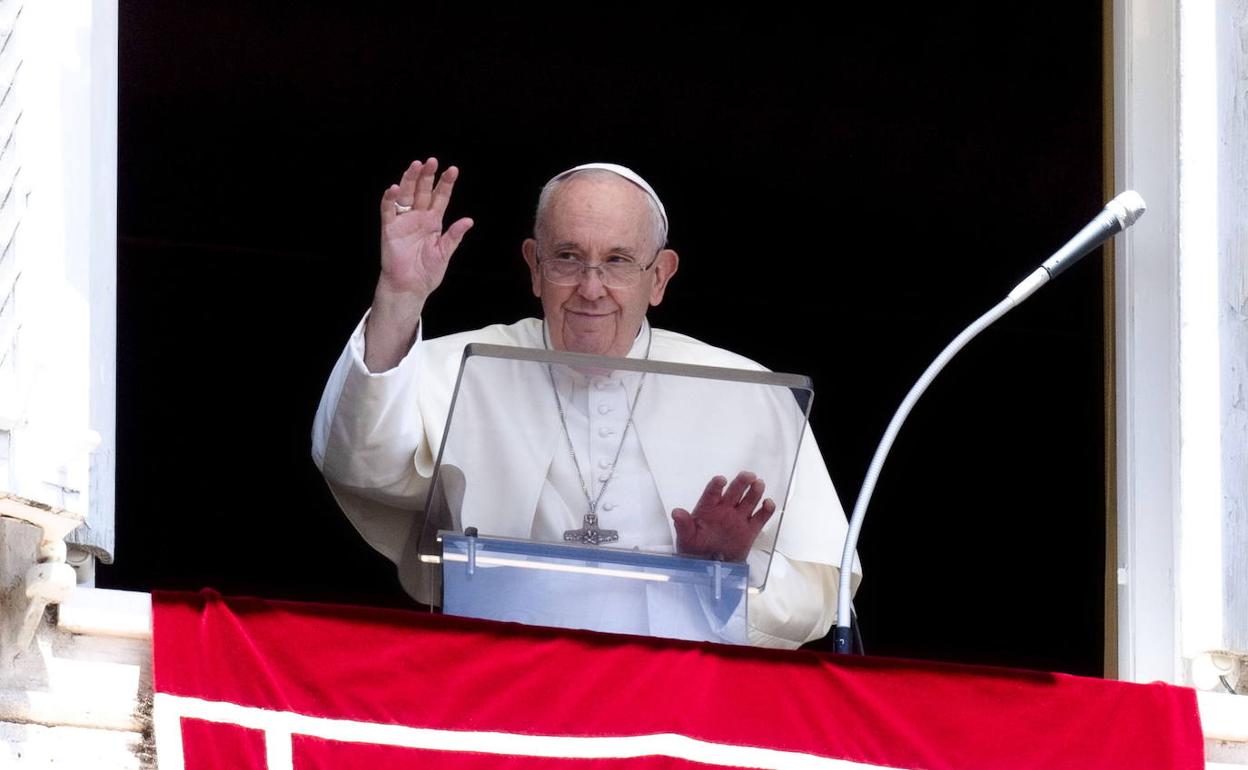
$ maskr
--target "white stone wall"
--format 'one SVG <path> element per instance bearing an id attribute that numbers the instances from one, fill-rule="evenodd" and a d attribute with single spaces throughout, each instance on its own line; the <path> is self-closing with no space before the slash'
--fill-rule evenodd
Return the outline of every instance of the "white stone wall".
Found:
<path id="1" fill-rule="evenodd" d="M 1119 676 L 1139 681 L 1164 680 L 1226 690 L 1215 671 L 1224 671 L 1231 687 L 1248 691 L 1248 275 L 1248 0 L 1116 0 L 1114 7 L 1114 158 L 1116 187 L 1138 189 L 1149 203 L 1149 214 L 1124 237 L 1116 262 L 1118 541 Z"/>
<path id="2" fill-rule="evenodd" d="M 13 152 L 6 153 L 4 162 L 21 165 L 17 185 L 4 193 L 16 204 L 16 231 L 11 251 L 0 257 L 0 291 L 15 281 L 14 300 L 0 309 L 0 337 L 0 368 L 0 489 L 84 515 L 88 522 L 72 538 L 110 562 L 113 548 L 116 303 L 116 108 L 117 0 L 0 0 L 0 17 L 20 6 L 13 39 L 6 41 L 20 55 L 21 67 L 4 101 L 20 113 Z"/>
<path id="3" fill-rule="evenodd" d="M 1225 633 L 1227 647 L 1248 654 L 1248 0 L 1219 0 L 1217 44 L 1221 62 L 1218 87 L 1220 154 L 1218 243 L 1221 296 L 1218 304 L 1220 333 L 1223 344 L 1221 352 L 1222 392 L 1220 419 L 1224 438 L 1222 446 L 1223 551 L 1222 562 L 1226 565 L 1223 587 L 1224 612 L 1228 621 Z"/>
<path id="4" fill-rule="evenodd" d="M 44 625 L 34 646 L 8 667 L 0 667 L 0 768 L 81 768 L 85 770 L 126 770 L 155 767 L 151 736 L 150 708 L 152 688 L 150 617 L 150 595 L 79 587 L 58 612 L 58 626 Z"/>

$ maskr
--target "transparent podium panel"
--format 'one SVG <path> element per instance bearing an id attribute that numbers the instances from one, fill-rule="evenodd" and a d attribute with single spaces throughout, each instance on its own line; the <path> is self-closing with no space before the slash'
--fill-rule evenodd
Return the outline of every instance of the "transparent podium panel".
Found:
<path id="1" fill-rule="evenodd" d="M 586 618 L 585 604 L 601 608 L 597 624 L 548 622 L 542 624 L 650 633 L 678 614 L 670 605 L 679 601 L 686 616 L 728 620 L 725 607 L 707 601 L 702 580 L 709 562 L 736 563 L 750 591 L 764 589 L 813 395 L 808 377 L 762 371 L 698 366 L 653 360 L 609 358 L 572 353 L 475 344 L 467 346 L 434 467 L 423 518 L 411 528 L 399 574 L 411 576 L 420 568 L 427 586 L 444 579 L 444 608 L 499 606 L 509 601 L 528 609 L 488 617 L 522 620 L 539 598 L 551 606 L 547 618 L 571 614 Z M 527 543 L 537 550 L 507 556 L 566 565 L 609 564 L 613 569 L 638 570 L 644 576 L 610 582 L 606 572 L 538 569 L 491 564 L 464 580 L 459 550 L 445 551 L 449 536 L 474 530 L 479 539 Z M 468 589 L 482 595 L 469 600 L 459 594 Z"/>
<path id="2" fill-rule="evenodd" d="M 746 564 L 589 546 L 487 538 L 445 533 L 443 537 L 443 609 L 447 614 L 537 625 L 694 640 L 746 644 L 748 571 Z"/>

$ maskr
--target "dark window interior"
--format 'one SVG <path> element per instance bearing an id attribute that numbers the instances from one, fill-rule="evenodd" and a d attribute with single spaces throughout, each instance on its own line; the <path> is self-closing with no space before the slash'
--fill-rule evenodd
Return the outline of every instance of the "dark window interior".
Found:
<path id="1" fill-rule="evenodd" d="M 432 154 L 463 169 L 451 215 L 477 219 L 426 314 L 427 336 L 537 314 L 519 251 L 540 185 L 556 171 L 593 159 L 625 163 L 646 176 L 665 199 L 682 268 L 652 321 L 816 381 L 813 425 L 847 511 L 884 427 L 906 391 L 937 352 L 1095 214 L 1103 203 L 1100 3 L 831 8 L 818 18 L 786 9 L 593 13 L 302 2 L 122 3 L 120 21 L 117 563 L 99 570 L 100 585 L 137 589 L 213 587 L 229 593 L 404 607 L 391 564 L 369 549 L 340 514 L 309 457 L 309 429 L 325 376 L 370 298 L 376 275 L 376 200 L 409 160 Z M 1102 276 L 1095 254 L 981 336 L 938 379 L 908 421 L 884 470 L 859 547 L 867 576 L 856 603 L 869 653 L 1101 674 L 1104 540 Z"/>

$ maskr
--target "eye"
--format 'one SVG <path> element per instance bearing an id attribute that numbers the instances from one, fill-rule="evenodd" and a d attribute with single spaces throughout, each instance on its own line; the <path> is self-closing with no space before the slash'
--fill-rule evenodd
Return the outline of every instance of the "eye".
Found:
<path id="1" fill-rule="evenodd" d="M 567 262 L 574 262 L 578 261 L 577 255 L 571 252 L 564 251 L 562 252 L 557 252 L 551 257 L 552 261 Z"/>
<path id="2" fill-rule="evenodd" d="M 626 265 L 631 264 L 635 261 L 631 258 L 623 255 L 612 255 L 607 258 L 607 263 L 617 265 Z"/>

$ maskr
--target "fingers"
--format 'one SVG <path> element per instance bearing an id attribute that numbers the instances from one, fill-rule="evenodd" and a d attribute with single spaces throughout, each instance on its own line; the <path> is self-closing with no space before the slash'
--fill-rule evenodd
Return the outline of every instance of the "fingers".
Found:
<path id="1" fill-rule="evenodd" d="M 694 520 L 689 512 L 681 508 L 673 509 L 672 516 L 673 522 L 678 544 L 689 541 L 694 535 L 695 529 Z"/>
<path id="2" fill-rule="evenodd" d="M 770 519 L 776 510 L 776 503 L 770 498 L 766 498 L 759 509 L 751 518 L 750 522 L 756 535 L 760 532 Z"/>
<path id="3" fill-rule="evenodd" d="M 382 224 L 387 225 L 391 223 L 397 215 L 396 204 L 400 189 L 398 184 L 392 184 L 383 195 L 380 204 L 380 213 Z"/>
<path id="4" fill-rule="evenodd" d="M 723 490 L 727 482 L 726 478 L 722 476 L 716 476 L 711 479 L 694 508 L 695 511 L 702 510 L 715 506 L 721 501 Z"/>
<path id="5" fill-rule="evenodd" d="M 415 195 L 413 206 L 418 210 L 425 210 L 429 208 L 432 201 L 432 191 L 438 165 L 437 158 L 431 157 L 423 164 L 415 184 Z"/>
<path id="6" fill-rule="evenodd" d="M 762 479 L 756 477 L 749 485 L 739 503 L 738 508 L 744 510 L 749 513 L 753 513 L 761 499 L 766 486 Z"/>
<path id="7" fill-rule="evenodd" d="M 404 172 L 398 184 L 398 192 L 395 198 L 395 202 L 404 207 L 413 206 L 416 194 L 417 182 L 423 170 L 423 164 L 419 161 L 413 161 Z"/>
<path id="8" fill-rule="evenodd" d="M 423 165 L 418 161 L 413 161 L 402 174 L 399 183 L 391 185 L 382 196 L 380 207 L 381 222 L 383 226 L 391 224 L 398 215 L 398 207 L 409 208 L 413 205 L 416 183 Z"/>
<path id="9" fill-rule="evenodd" d="M 449 203 L 455 182 L 458 177 L 459 171 L 456 166 L 449 166 L 442 174 L 438 180 L 432 194 L 431 209 L 441 218 L 444 214 Z"/>
<path id="10" fill-rule="evenodd" d="M 742 502 L 743 498 L 750 489 L 757 479 L 756 475 L 747 471 L 741 471 L 728 486 L 724 496 L 729 504 L 736 506 Z M 761 497 L 761 491 L 758 496 Z"/>
<path id="11" fill-rule="evenodd" d="M 439 222 L 443 218 L 459 174 L 459 169 L 454 166 L 449 167 L 438 177 L 438 159 L 431 157 L 424 161 L 413 161 L 403 173 L 398 183 L 390 186 L 382 196 L 380 213 L 383 226 L 391 223 L 409 208 L 414 212 L 429 211 L 436 215 Z M 449 243 L 452 250 L 472 225 L 471 219 L 463 219 L 448 228 Z"/>
<path id="12" fill-rule="evenodd" d="M 392 201 L 401 206 L 424 210 L 431 209 L 440 214 L 444 212 L 450 199 L 455 182 L 459 175 L 459 169 L 455 166 L 448 167 L 439 178 L 437 172 L 439 163 L 436 157 L 431 157 L 424 161 L 413 161 L 403 173 L 397 186 L 392 184 L 392 189 L 398 187 Z"/>

